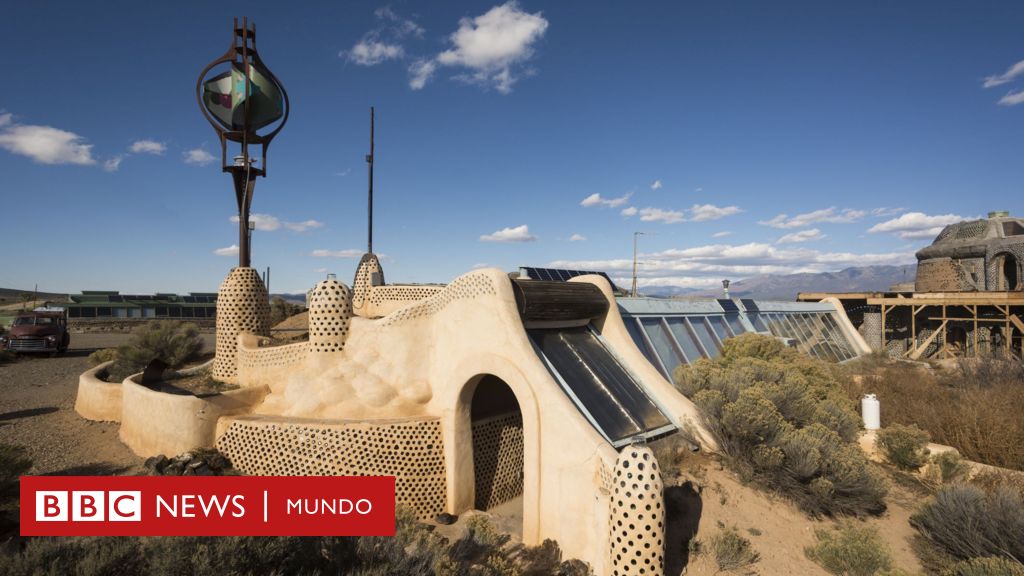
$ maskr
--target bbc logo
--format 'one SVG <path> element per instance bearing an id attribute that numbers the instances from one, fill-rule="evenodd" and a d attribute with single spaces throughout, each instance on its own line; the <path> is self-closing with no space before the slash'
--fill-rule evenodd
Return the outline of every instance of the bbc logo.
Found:
<path id="1" fill-rule="evenodd" d="M 141 491 L 36 491 L 35 521 L 57 522 L 122 521 L 141 522 Z"/>

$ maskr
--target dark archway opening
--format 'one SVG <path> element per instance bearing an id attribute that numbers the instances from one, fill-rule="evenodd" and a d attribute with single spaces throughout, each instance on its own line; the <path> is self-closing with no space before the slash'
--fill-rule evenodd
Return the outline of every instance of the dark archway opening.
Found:
<path id="1" fill-rule="evenodd" d="M 1007 291 L 1017 290 L 1019 281 L 1018 276 L 1018 264 L 1017 259 L 1010 255 L 1004 255 L 1001 268 L 1002 286 Z"/>
<path id="2" fill-rule="evenodd" d="M 520 407 L 512 390 L 502 379 L 485 374 L 477 384 L 471 403 L 471 415 L 475 488 L 474 507 L 480 510 L 490 510 L 503 504 L 516 502 L 521 513 L 524 479 L 523 422 Z"/>

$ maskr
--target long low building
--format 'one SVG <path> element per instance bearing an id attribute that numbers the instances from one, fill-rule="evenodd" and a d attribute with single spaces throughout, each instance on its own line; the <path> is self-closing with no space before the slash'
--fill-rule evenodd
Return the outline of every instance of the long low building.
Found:
<path id="1" fill-rule="evenodd" d="M 194 292 L 184 295 L 161 293 L 150 295 L 123 295 L 116 291 L 82 291 L 81 295 L 70 295 L 70 302 L 49 302 L 48 305 L 67 308 L 69 321 L 73 324 L 101 321 L 122 320 L 174 319 L 203 321 L 208 319 L 212 322 L 216 316 L 217 293 Z"/>

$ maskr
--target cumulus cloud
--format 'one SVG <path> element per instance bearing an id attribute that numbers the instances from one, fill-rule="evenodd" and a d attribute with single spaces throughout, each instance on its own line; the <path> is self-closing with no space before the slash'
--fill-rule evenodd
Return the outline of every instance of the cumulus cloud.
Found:
<path id="1" fill-rule="evenodd" d="M 0 147 L 12 153 L 28 157 L 37 163 L 53 165 L 60 164 L 90 165 L 97 164 L 91 153 L 93 145 L 85 143 L 85 139 L 77 134 L 49 126 L 20 124 L 15 122 L 11 113 L 2 113 L 0 117 Z"/>
<path id="2" fill-rule="evenodd" d="M 690 209 L 690 220 L 695 221 L 706 221 L 715 220 L 742 212 L 740 208 L 736 206 L 719 207 L 711 204 L 706 204 L 702 205 L 694 204 Z"/>
<path id="3" fill-rule="evenodd" d="M 724 274 L 736 278 L 744 278 L 757 275 L 836 271 L 846 267 L 872 265 L 900 265 L 915 262 L 914 252 L 859 253 L 847 252 L 827 252 L 801 247 L 780 247 L 770 244 L 753 242 L 745 244 L 714 244 L 684 248 L 676 248 L 640 255 L 640 285 L 666 285 L 687 286 L 716 285 Z M 550 267 L 606 271 L 617 281 L 629 277 L 632 270 L 632 258 L 605 260 L 561 260 L 548 263 Z"/>
<path id="4" fill-rule="evenodd" d="M 876 217 L 888 217 L 897 215 L 903 213 L 907 209 L 900 207 L 895 208 L 883 207 L 871 209 L 871 216 Z"/>
<path id="5" fill-rule="evenodd" d="M 666 210 L 658 208 L 652 208 L 648 207 L 639 210 L 640 217 L 641 221 L 650 222 L 677 223 L 685 221 L 684 213 L 672 210 Z"/>
<path id="6" fill-rule="evenodd" d="M 1002 74 L 989 76 L 984 79 L 983 86 L 985 88 L 989 88 L 1006 84 L 1012 81 L 1016 78 L 1024 73 L 1024 59 L 1014 64 L 1010 67 Z"/>
<path id="7" fill-rule="evenodd" d="M 188 150 L 183 153 L 183 159 L 186 164 L 191 164 L 203 166 L 212 162 L 216 159 L 212 154 L 201 148 L 196 148 L 194 149 Z"/>
<path id="8" fill-rule="evenodd" d="M 350 49 L 339 52 L 339 56 L 355 64 L 363 66 L 374 66 L 390 60 L 402 59 L 405 55 L 405 49 L 401 43 L 404 38 L 410 35 L 422 37 L 424 29 L 412 20 L 401 17 L 388 6 L 375 10 L 374 15 L 378 22 L 378 26 L 368 32 Z"/>
<path id="9" fill-rule="evenodd" d="M 233 245 L 227 247 L 214 249 L 213 253 L 219 256 L 227 256 L 238 255 L 239 251 L 239 247 L 233 244 Z"/>
<path id="10" fill-rule="evenodd" d="M 278 230 L 281 226 L 281 222 L 277 217 L 267 214 L 251 213 L 249 218 L 251 223 L 255 223 L 255 229 L 261 231 L 273 231 Z M 229 218 L 230 221 L 237 224 L 239 221 L 239 216 L 236 215 Z"/>
<path id="11" fill-rule="evenodd" d="M 108 172 L 114 172 L 118 170 L 124 158 L 124 155 L 116 155 L 106 160 L 103 164 L 103 169 Z"/>
<path id="12" fill-rule="evenodd" d="M 414 90 L 419 90 L 423 88 L 436 71 L 437 65 L 433 60 L 420 59 L 410 64 L 408 70 L 410 78 L 409 83 L 410 87 Z"/>
<path id="13" fill-rule="evenodd" d="M 929 215 L 919 212 L 909 212 L 898 217 L 872 226 L 867 232 L 872 233 L 890 233 L 895 234 L 904 239 L 932 238 L 938 235 L 945 226 L 966 220 L 963 216 L 953 214 L 939 215 Z"/>
<path id="14" fill-rule="evenodd" d="M 859 221 L 867 215 L 866 211 L 849 209 L 837 210 L 835 206 L 790 217 L 786 214 L 780 214 L 767 221 L 758 221 L 759 224 L 779 229 L 799 228 L 818 223 L 851 223 Z"/>
<path id="15" fill-rule="evenodd" d="M 660 179 L 658 179 L 653 182 L 650 186 L 651 190 L 656 190 L 660 189 L 664 186 L 663 185 Z"/>
<path id="16" fill-rule="evenodd" d="M 712 235 L 713 238 L 720 238 L 730 236 L 734 234 L 734 232 L 730 231 L 720 231 L 713 234 Z"/>
<path id="17" fill-rule="evenodd" d="M 133 142 L 130 147 L 129 151 L 136 154 L 143 153 L 157 155 L 162 155 L 166 150 L 166 144 L 152 140 L 145 139 Z"/>
<path id="18" fill-rule="evenodd" d="M 523 73 L 523 65 L 533 57 L 535 44 L 545 33 L 549 24 L 540 12 L 532 14 L 524 12 L 514 0 L 494 7 L 482 15 L 460 20 L 459 28 L 448 38 L 453 46 L 437 55 L 436 62 L 444 66 L 464 68 L 468 73 L 457 77 L 467 82 L 483 86 L 490 86 L 504 94 L 511 92 L 512 87 Z"/>
<path id="19" fill-rule="evenodd" d="M 820 240 L 827 236 L 818 229 L 809 229 L 787 234 L 779 238 L 775 243 L 779 244 L 801 243 Z"/>
<path id="20" fill-rule="evenodd" d="M 524 224 L 516 227 L 506 228 L 502 229 L 490 234 L 480 236 L 480 241 L 485 242 L 513 243 L 524 242 L 532 242 L 537 240 L 536 236 L 531 235 L 529 231 L 528 226 Z"/>
<path id="21" fill-rule="evenodd" d="M 337 250 L 319 249 L 313 250 L 310 254 L 311 256 L 321 258 L 359 258 L 364 254 L 364 250 L 354 248 L 352 249 Z"/>
<path id="22" fill-rule="evenodd" d="M 323 222 L 311 219 L 300 222 L 284 222 L 284 227 L 292 231 L 301 233 L 313 229 L 320 228 L 324 226 Z"/>
<path id="23" fill-rule="evenodd" d="M 998 102 L 998 104 L 1006 106 L 1012 106 L 1024 103 L 1024 90 L 1015 90 L 1017 91 L 1012 91 L 1003 96 Z"/>
<path id="24" fill-rule="evenodd" d="M 586 237 L 582 235 L 577 233 L 570 236 L 569 241 L 572 242 L 585 241 Z"/>
<path id="25" fill-rule="evenodd" d="M 404 54 L 404 50 L 401 45 L 393 44 L 388 44 L 377 40 L 365 39 L 358 42 L 346 53 L 348 60 L 358 65 L 367 66 L 373 66 L 388 60 L 403 58 Z"/>
<path id="26" fill-rule="evenodd" d="M 629 217 L 636 215 L 638 213 L 638 209 L 634 207 L 627 207 L 620 212 L 621 215 Z"/>
<path id="27" fill-rule="evenodd" d="M 633 193 L 628 193 L 620 197 L 607 199 L 602 197 L 599 193 L 594 193 L 584 198 L 579 204 L 584 207 L 604 206 L 602 207 L 616 208 L 626 203 Z"/>

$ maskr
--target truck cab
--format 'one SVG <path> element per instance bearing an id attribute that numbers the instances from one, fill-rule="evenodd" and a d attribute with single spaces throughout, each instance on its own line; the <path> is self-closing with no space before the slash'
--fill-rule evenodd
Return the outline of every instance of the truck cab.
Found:
<path id="1" fill-rule="evenodd" d="M 21 353 L 48 353 L 52 355 L 66 351 L 70 343 L 70 336 L 67 325 L 67 310 L 62 308 L 38 308 L 29 312 L 24 312 L 17 315 L 12 323 L 9 333 L 0 337 L 0 349 Z"/>

